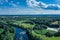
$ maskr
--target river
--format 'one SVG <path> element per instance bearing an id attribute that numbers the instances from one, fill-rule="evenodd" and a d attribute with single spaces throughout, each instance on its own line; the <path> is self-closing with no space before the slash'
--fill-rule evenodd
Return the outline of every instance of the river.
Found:
<path id="1" fill-rule="evenodd" d="M 15 27 L 16 31 L 15 29 L 15 40 L 28 40 L 28 35 L 27 37 L 26 31 L 20 28 Z"/>

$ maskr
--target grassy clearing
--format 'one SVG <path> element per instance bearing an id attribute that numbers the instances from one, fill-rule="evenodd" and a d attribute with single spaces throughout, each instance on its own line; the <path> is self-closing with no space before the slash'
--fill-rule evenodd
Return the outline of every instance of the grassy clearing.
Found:
<path id="1" fill-rule="evenodd" d="M 49 33 L 53 34 L 57 32 L 49 30 L 43 29 L 45 30 L 34 30 L 35 33 L 43 35 L 48 32 L 51 32 Z"/>
<path id="2" fill-rule="evenodd" d="M 45 30 L 34 30 L 35 33 L 43 35 L 47 32 L 49 31 Z"/>
<path id="3" fill-rule="evenodd" d="M 31 35 L 35 37 L 42 38 L 42 40 L 60 40 L 60 37 L 56 37 L 52 36 L 53 37 L 47 37 L 44 35 L 38 34 L 33 31 L 30 31 L 33 33 Z"/>
<path id="4" fill-rule="evenodd" d="M 57 25 L 58 23 L 58 21 L 53 22 L 50 24 L 54 25 Z"/>
<path id="5" fill-rule="evenodd" d="M 26 22 L 26 20 L 24 21 L 17 21 L 12 24 L 19 25 L 17 26 L 21 27 L 25 29 L 34 28 L 35 25 L 24 23 L 25 22 Z"/>

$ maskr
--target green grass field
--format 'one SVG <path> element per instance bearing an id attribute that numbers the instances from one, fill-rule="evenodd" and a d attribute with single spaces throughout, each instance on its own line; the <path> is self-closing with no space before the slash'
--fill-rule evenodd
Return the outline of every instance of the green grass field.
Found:
<path id="1" fill-rule="evenodd" d="M 31 30 L 32 34 L 31 35 L 35 37 L 42 38 L 42 40 L 60 40 L 60 37 L 56 37 L 52 36 L 53 37 L 47 37 L 44 35 L 39 34 L 35 33 L 34 29 L 32 32 Z"/>
<path id="2" fill-rule="evenodd" d="M 22 23 L 27 21 L 16 21 L 12 24 L 18 25 L 18 26 L 23 28 L 26 29 L 34 28 L 35 25 L 24 23 Z"/>

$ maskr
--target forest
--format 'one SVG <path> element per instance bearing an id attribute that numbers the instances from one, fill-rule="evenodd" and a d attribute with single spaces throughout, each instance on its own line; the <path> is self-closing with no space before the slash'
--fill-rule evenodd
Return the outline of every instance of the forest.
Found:
<path id="1" fill-rule="evenodd" d="M 48 15 L 50 16 L 47 15 L 45 16 L 0 16 L 0 40 L 15 40 L 15 30 L 17 30 L 13 27 L 17 27 L 20 28 L 24 30 L 26 30 L 26 34 L 28 35 L 29 40 L 60 40 L 60 16 L 56 15 L 58 16 L 54 15 L 55 16 Z M 21 40 L 22 40 L 22 39 L 21 38 Z"/>

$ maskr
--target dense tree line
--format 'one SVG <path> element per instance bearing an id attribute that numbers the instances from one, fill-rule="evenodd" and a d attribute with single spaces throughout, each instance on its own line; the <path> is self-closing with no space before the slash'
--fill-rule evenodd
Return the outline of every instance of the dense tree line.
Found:
<path id="1" fill-rule="evenodd" d="M 0 29 L 3 29 L 3 32 L 0 31 L 1 32 L 0 35 L 0 40 L 14 40 L 15 33 L 15 29 L 14 28 L 10 26 L 4 25 L 0 23 Z"/>

